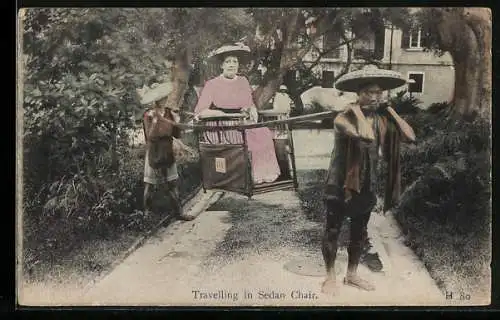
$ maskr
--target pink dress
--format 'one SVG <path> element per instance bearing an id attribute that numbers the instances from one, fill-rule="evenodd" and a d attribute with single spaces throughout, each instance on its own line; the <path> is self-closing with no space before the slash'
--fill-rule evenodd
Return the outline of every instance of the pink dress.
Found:
<path id="1" fill-rule="evenodd" d="M 252 90 L 247 78 L 238 76 L 232 79 L 225 78 L 221 75 L 206 82 L 194 111 L 195 115 L 209 108 L 212 104 L 221 109 L 231 109 L 235 111 L 239 109 L 244 109 L 254 105 L 252 97 Z M 255 183 L 272 182 L 276 180 L 280 174 L 280 170 L 276 156 L 272 131 L 268 128 L 263 127 L 245 130 L 248 148 L 251 154 L 252 164 L 252 174 Z M 229 141 L 233 143 L 238 143 L 238 141 Z"/>

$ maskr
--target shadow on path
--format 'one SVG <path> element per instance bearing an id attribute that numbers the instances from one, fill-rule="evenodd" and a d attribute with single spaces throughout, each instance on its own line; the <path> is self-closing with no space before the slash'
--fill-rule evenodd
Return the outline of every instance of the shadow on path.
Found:
<path id="1" fill-rule="evenodd" d="M 280 247 L 296 249 L 301 252 L 316 253 L 321 252 L 321 242 L 323 234 L 324 214 L 324 207 L 322 198 L 323 182 L 327 170 L 308 170 L 298 172 L 299 188 L 297 192 L 289 191 L 270 194 L 248 200 L 245 196 L 229 194 L 210 207 L 206 211 L 230 211 L 229 215 L 221 221 L 231 225 L 224 238 L 217 246 L 206 262 L 207 266 L 241 259 L 247 254 L 255 253 L 260 254 L 267 254 Z M 346 226 L 344 222 L 343 231 L 339 240 L 341 244 L 348 235 Z"/>

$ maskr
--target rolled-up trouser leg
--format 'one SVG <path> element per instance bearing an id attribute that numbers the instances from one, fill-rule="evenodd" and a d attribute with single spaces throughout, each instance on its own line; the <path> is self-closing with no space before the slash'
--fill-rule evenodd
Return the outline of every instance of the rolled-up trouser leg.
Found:
<path id="1" fill-rule="evenodd" d="M 333 276 L 335 272 L 334 267 L 338 246 L 337 242 L 341 229 L 342 224 L 345 214 L 345 207 L 343 203 L 338 201 L 326 201 L 327 210 L 326 215 L 326 225 L 323 238 L 322 245 L 322 252 L 325 263 L 327 274 L 329 276 Z"/>

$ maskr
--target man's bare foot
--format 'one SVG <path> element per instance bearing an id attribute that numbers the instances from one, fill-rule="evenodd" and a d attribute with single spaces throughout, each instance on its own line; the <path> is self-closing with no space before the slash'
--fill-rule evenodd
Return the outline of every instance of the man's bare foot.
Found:
<path id="1" fill-rule="evenodd" d="M 335 279 L 327 279 L 323 282 L 322 287 L 322 293 L 330 295 L 336 295 L 338 291 L 338 285 Z"/>
<path id="2" fill-rule="evenodd" d="M 369 291 L 374 291 L 376 287 L 369 282 L 363 279 L 356 275 L 349 275 L 344 278 L 344 284 L 352 286 L 362 290 Z"/>

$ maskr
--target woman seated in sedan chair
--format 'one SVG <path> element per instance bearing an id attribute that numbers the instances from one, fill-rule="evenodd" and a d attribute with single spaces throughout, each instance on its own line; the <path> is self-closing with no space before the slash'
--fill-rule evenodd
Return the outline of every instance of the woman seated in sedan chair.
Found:
<path id="1" fill-rule="evenodd" d="M 214 110 L 221 111 L 227 114 L 244 112 L 248 114 L 251 122 L 256 123 L 258 118 L 257 110 L 254 104 L 252 93 L 252 89 L 247 78 L 238 74 L 239 65 L 243 61 L 247 61 L 250 51 L 247 46 L 239 45 L 225 46 L 218 49 L 211 58 L 219 62 L 222 69 L 222 74 L 206 82 L 194 111 L 196 119 L 201 116 L 210 114 Z M 252 174 L 255 184 L 268 183 L 274 182 L 280 176 L 280 169 L 277 160 L 272 131 L 269 128 L 263 127 L 245 130 L 248 149 L 251 154 Z M 231 136 L 227 142 L 232 143 L 241 143 L 241 138 L 238 136 Z M 215 134 L 211 136 L 216 139 Z"/>

